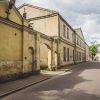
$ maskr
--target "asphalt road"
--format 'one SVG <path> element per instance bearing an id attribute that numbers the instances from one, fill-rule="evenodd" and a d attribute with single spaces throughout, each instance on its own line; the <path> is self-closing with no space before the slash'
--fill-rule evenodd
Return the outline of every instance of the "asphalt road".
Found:
<path id="1" fill-rule="evenodd" d="M 34 85 L 26 89 L 20 91 L 16 93 L 14 93 L 8 96 L 1 99 L 0 100 L 100 100 L 100 62 L 90 62 L 88 63 L 80 64 L 75 67 L 72 71 L 64 73 L 54 78 L 41 83 L 36 85 Z"/>

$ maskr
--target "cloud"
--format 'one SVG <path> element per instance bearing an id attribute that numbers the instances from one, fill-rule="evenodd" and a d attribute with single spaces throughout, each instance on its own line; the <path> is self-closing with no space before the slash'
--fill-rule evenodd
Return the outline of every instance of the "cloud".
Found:
<path id="1" fill-rule="evenodd" d="M 71 26 L 75 26 L 82 27 L 83 32 L 85 36 L 87 42 L 89 43 L 96 40 L 98 42 L 100 42 L 100 37 L 99 39 L 100 35 L 100 0 L 17 0 L 16 5 L 18 6 L 22 4 L 23 3 L 27 3 L 38 6 L 51 9 L 58 11 L 62 14 L 62 15 L 67 21 Z"/>

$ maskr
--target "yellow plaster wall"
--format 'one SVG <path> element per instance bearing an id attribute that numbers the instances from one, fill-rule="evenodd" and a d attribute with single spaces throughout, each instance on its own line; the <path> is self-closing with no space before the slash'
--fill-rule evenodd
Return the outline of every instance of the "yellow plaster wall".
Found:
<path id="1" fill-rule="evenodd" d="M 21 71 L 21 61 L 22 59 L 21 60 L 22 51 L 21 53 L 22 47 L 22 41 L 21 43 L 22 38 L 21 31 L 17 29 L 16 29 L 4 24 L 0 24 L 0 75 L 4 75 L 17 73 Z M 19 66 L 18 64 L 19 62 Z"/>
<path id="2" fill-rule="evenodd" d="M 21 16 L 16 9 L 17 8 L 13 8 L 10 12 L 12 14 L 9 15 L 9 19 L 12 21 L 22 25 L 22 17 Z"/>
<path id="3" fill-rule="evenodd" d="M 35 20 L 30 23 L 33 23 L 33 29 L 34 29 L 48 36 L 58 36 L 58 16 L 53 16 L 55 17 L 43 18 L 45 19 Z"/>
<path id="4" fill-rule="evenodd" d="M 10 20 L 16 23 L 21 24 L 22 24 L 22 19 L 20 13 L 19 15 L 15 7 L 12 7 L 14 8 L 10 10 L 9 20 Z M 0 6 L 0 17 L 7 18 L 7 13 L 6 12 L 8 8 L 6 7 L 8 6 L 3 3 L 1 3 Z"/>
<path id="5" fill-rule="evenodd" d="M 0 17 L 2 17 L 6 18 L 6 12 L 5 14 L 6 9 L 6 5 L 5 5 L 2 3 L 0 3 Z"/>
<path id="6" fill-rule="evenodd" d="M 21 60 L 21 56 L 20 58 L 21 54 L 21 46 L 22 46 L 21 42 L 22 36 L 21 35 L 21 31 L 17 29 L 16 29 L 4 24 L 0 24 L 0 60 L 11 60 L 9 61 L 16 60 Z"/>
<path id="7" fill-rule="evenodd" d="M 23 45 L 24 43 L 23 52 L 23 58 L 24 64 L 23 71 L 24 73 L 31 72 L 32 72 L 32 68 L 33 70 L 35 66 L 32 66 L 31 60 L 30 57 L 31 56 L 30 52 L 29 47 L 33 48 L 33 52 L 34 52 L 33 56 L 33 60 L 36 60 L 35 59 L 35 38 L 34 34 L 30 34 L 29 32 L 24 31 L 24 35 L 23 38 L 24 38 L 23 42 L 24 40 Z M 33 61 L 33 62 L 34 62 L 35 61 Z"/>
<path id="8" fill-rule="evenodd" d="M 31 72 L 34 66 L 30 65 L 30 54 L 29 47 L 33 47 L 34 51 L 35 49 L 35 39 L 34 34 L 29 34 L 31 33 L 26 31 L 22 32 L 21 28 L 20 30 L 9 25 L 0 23 L 0 77 L 5 76 L 9 77 L 8 76 L 10 75 L 17 74 L 24 72 L 26 73 L 27 72 Z M 8 22 L 10 21 L 14 22 L 21 25 L 22 25 L 22 19 L 20 15 L 17 11 L 15 7 L 12 8 L 12 10 L 10 10 L 9 20 L 5 18 L 7 17 L 7 16 L 5 12 L 7 9 L 7 7 L 3 4 L 5 3 L 1 3 L 0 6 L 0 17 L 4 18 L 6 22 L 10 23 Z M 25 25 L 27 26 L 26 22 L 25 20 Z M 22 61 L 23 59 L 24 63 Z M 34 57 L 35 59 L 35 56 Z"/>

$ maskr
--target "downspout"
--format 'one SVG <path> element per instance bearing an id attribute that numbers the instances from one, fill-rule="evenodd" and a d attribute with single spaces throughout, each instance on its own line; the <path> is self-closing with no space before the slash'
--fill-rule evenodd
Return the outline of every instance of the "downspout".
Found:
<path id="1" fill-rule="evenodd" d="M 76 64 L 76 32 L 74 32 L 75 34 L 74 46 L 74 52 L 75 50 L 74 57 L 74 64 Z"/>
<path id="2" fill-rule="evenodd" d="M 22 35 L 22 42 L 21 40 L 22 46 L 22 48 L 21 53 L 22 51 L 21 56 L 21 61 L 22 59 L 21 64 L 22 65 L 21 72 L 22 76 L 23 76 L 23 72 L 24 64 L 23 65 L 24 61 L 24 56 L 23 58 L 24 54 L 22 53 L 24 53 L 23 49 L 24 51 L 24 19 L 22 19 L 22 32 L 21 37 Z"/>
<path id="3" fill-rule="evenodd" d="M 58 16 L 58 35 L 57 48 L 57 59 L 58 57 L 57 62 L 58 67 L 60 67 L 60 54 L 59 50 L 60 38 L 60 22 L 59 13 Z"/>

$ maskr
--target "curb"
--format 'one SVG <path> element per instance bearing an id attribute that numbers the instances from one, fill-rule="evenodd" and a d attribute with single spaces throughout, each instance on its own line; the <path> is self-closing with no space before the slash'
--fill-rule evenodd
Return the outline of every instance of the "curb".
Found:
<path id="1" fill-rule="evenodd" d="M 7 92 L 1 95 L 0 94 L 0 99 L 13 93 L 15 93 L 19 91 L 29 87 L 36 84 L 40 83 L 47 80 L 51 79 L 52 78 L 47 78 L 42 80 L 41 80 L 37 82 L 30 84 L 27 85 L 17 89 Z"/>
<path id="2" fill-rule="evenodd" d="M 47 80 L 54 78 L 52 77 L 48 77 L 50 78 L 46 78 L 37 82 L 32 83 L 22 87 L 11 91 L 5 93 L 1 95 L 0 94 L 0 99 L 5 97 L 9 95 L 17 92 L 24 89 L 36 84 L 40 83 Z M 54 77 L 56 77 L 63 73 L 65 73 L 73 69 L 74 68 L 70 68 L 72 69 L 66 70 L 63 72 L 55 75 Z"/>

